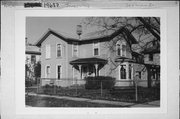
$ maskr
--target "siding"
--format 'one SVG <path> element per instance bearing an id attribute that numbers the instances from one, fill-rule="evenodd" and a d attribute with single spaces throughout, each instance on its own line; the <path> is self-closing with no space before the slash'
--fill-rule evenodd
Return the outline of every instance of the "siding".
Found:
<path id="1" fill-rule="evenodd" d="M 45 69 L 46 65 L 50 65 L 51 75 L 50 73 L 50 78 L 56 78 L 56 67 L 59 63 L 62 67 L 62 78 L 67 77 L 67 65 L 66 65 L 68 61 L 68 59 L 67 55 L 66 55 L 68 51 L 67 52 L 68 47 L 67 49 L 67 43 L 64 41 L 60 39 L 53 35 L 49 35 L 51 36 L 48 36 L 46 40 L 42 43 L 41 49 L 42 53 L 41 64 L 42 64 L 41 69 L 42 73 L 41 78 L 45 78 Z M 50 44 L 51 48 L 51 57 L 50 59 L 46 59 L 45 56 L 45 46 L 46 44 Z M 56 46 L 58 43 L 62 44 L 62 57 L 58 58 L 56 56 Z"/>

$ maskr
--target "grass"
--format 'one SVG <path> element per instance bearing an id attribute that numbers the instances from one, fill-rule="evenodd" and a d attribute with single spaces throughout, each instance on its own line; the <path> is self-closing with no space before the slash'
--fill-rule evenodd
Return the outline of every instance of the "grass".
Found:
<path id="1" fill-rule="evenodd" d="M 45 97 L 33 96 L 26 96 L 26 105 L 28 105 L 34 107 L 122 107 L 122 106 L 107 104 L 100 104 L 88 102 L 78 101 L 67 100 L 59 99 Z"/>
<path id="2" fill-rule="evenodd" d="M 41 91 L 42 94 L 56 95 L 63 96 L 80 97 L 94 99 L 98 99 L 114 101 L 129 102 L 135 102 L 135 90 L 120 89 L 112 91 L 112 90 L 103 89 L 101 95 L 101 91 L 100 89 L 92 90 L 85 89 L 84 87 L 80 86 L 76 89 L 75 87 L 66 87 L 68 88 L 56 87 L 55 90 L 51 87 L 46 88 L 42 88 Z M 148 102 L 156 100 L 160 100 L 160 89 L 156 88 L 146 88 L 138 87 L 138 102 L 135 103 L 141 103 Z M 28 88 L 28 92 L 37 92 L 37 88 Z"/>

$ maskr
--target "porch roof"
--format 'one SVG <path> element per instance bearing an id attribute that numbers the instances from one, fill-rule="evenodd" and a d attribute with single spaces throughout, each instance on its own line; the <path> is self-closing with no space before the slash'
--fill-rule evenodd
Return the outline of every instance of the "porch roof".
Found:
<path id="1" fill-rule="evenodd" d="M 71 65 L 76 64 L 106 64 L 107 62 L 107 60 L 100 58 L 93 57 L 91 58 L 81 58 L 74 60 L 70 61 L 70 63 Z"/>

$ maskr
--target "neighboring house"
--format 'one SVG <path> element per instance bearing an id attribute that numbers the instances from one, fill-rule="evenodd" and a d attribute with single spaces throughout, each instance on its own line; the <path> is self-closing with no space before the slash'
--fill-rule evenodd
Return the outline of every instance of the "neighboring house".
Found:
<path id="1" fill-rule="evenodd" d="M 35 80 L 35 76 L 34 69 L 37 63 L 41 61 L 40 60 L 41 54 L 40 49 L 39 47 L 27 44 L 26 45 L 26 52 L 25 50 L 26 58 L 26 65 L 25 63 L 26 67 L 26 75 L 25 73 L 26 77 L 27 78 L 29 79 L 27 80 Z"/>
<path id="2" fill-rule="evenodd" d="M 160 46 L 158 41 L 153 41 L 150 45 L 145 48 L 141 53 L 144 54 L 144 63 L 146 64 L 146 68 L 148 73 L 149 88 L 150 87 L 154 85 L 156 84 L 154 83 L 159 83 L 160 81 Z"/>
<path id="3" fill-rule="evenodd" d="M 41 71 L 42 85 L 50 83 L 50 79 L 56 79 L 55 82 L 56 85 L 67 86 L 71 85 L 71 83 L 63 83 L 63 81 L 78 79 L 78 81 L 83 82 L 83 79 L 88 76 L 110 76 L 116 78 L 116 86 L 134 86 L 133 81 L 134 75 L 138 70 L 139 72 L 143 71 L 143 73 L 139 73 L 142 81 L 139 85 L 147 87 L 148 85 L 147 76 L 147 72 L 144 68 L 143 61 L 143 57 L 141 54 L 131 51 L 131 45 L 137 43 L 136 39 L 132 36 L 128 30 L 124 28 L 122 28 L 117 31 L 113 33 L 109 33 L 108 35 L 102 35 L 98 34 L 94 35 L 93 34 L 83 35 L 79 38 L 76 36 L 71 36 L 67 34 L 61 32 L 57 32 L 51 29 L 48 30 L 40 39 L 36 44 L 36 46 L 41 47 Z M 123 39 L 120 35 L 125 35 L 127 40 Z"/>

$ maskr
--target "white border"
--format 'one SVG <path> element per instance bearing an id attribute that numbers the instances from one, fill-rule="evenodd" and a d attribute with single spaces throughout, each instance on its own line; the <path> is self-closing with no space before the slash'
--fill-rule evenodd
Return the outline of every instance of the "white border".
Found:
<path id="1" fill-rule="evenodd" d="M 166 67 L 167 61 L 167 47 L 166 30 L 167 32 L 166 25 L 166 11 L 157 9 L 155 10 L 135 9 L 137 10 L 98 10 L 92 9 L 94 10 L 73 10 L 73 12 L 70 10 L 46 10 L 40 11 L 34 10 L 28 11 L 30 10 L 20 11 L 22 10 L 17 10 L 15 14 L 15 96 L 16 110 L 16 114 L 50 114 L 48 115 L 55 114 L 69 114 L 67 115 L 74 114 L 94 114 L 98 115 L 105 114 L 122 114 L 126 113 L 130 114 L 135 113 L 144 114 L 167 113 L 167 65 Z M 161 107 L 159 108 L 62 108 L 64 107 L 58 108 L 42 108 L 30 107 L 26 108 L 25 105 L 25 86 L 24 82 L 25 72 L 24 74 L 25 68 L 24 66 L 25 62 L 25 52 L 24 54 L 25 48 L 25 24 L 27 15 L 29 17 L 34 16 L 32 17 L 45 16 L 49 17 L 54 16 L 60 17 L 69 16 L 75 17 L 88 16 L 127 16 L 131 17 L 144 16 L 150 16 L 161 17 L 161 75 L 161 88 Z"/>

